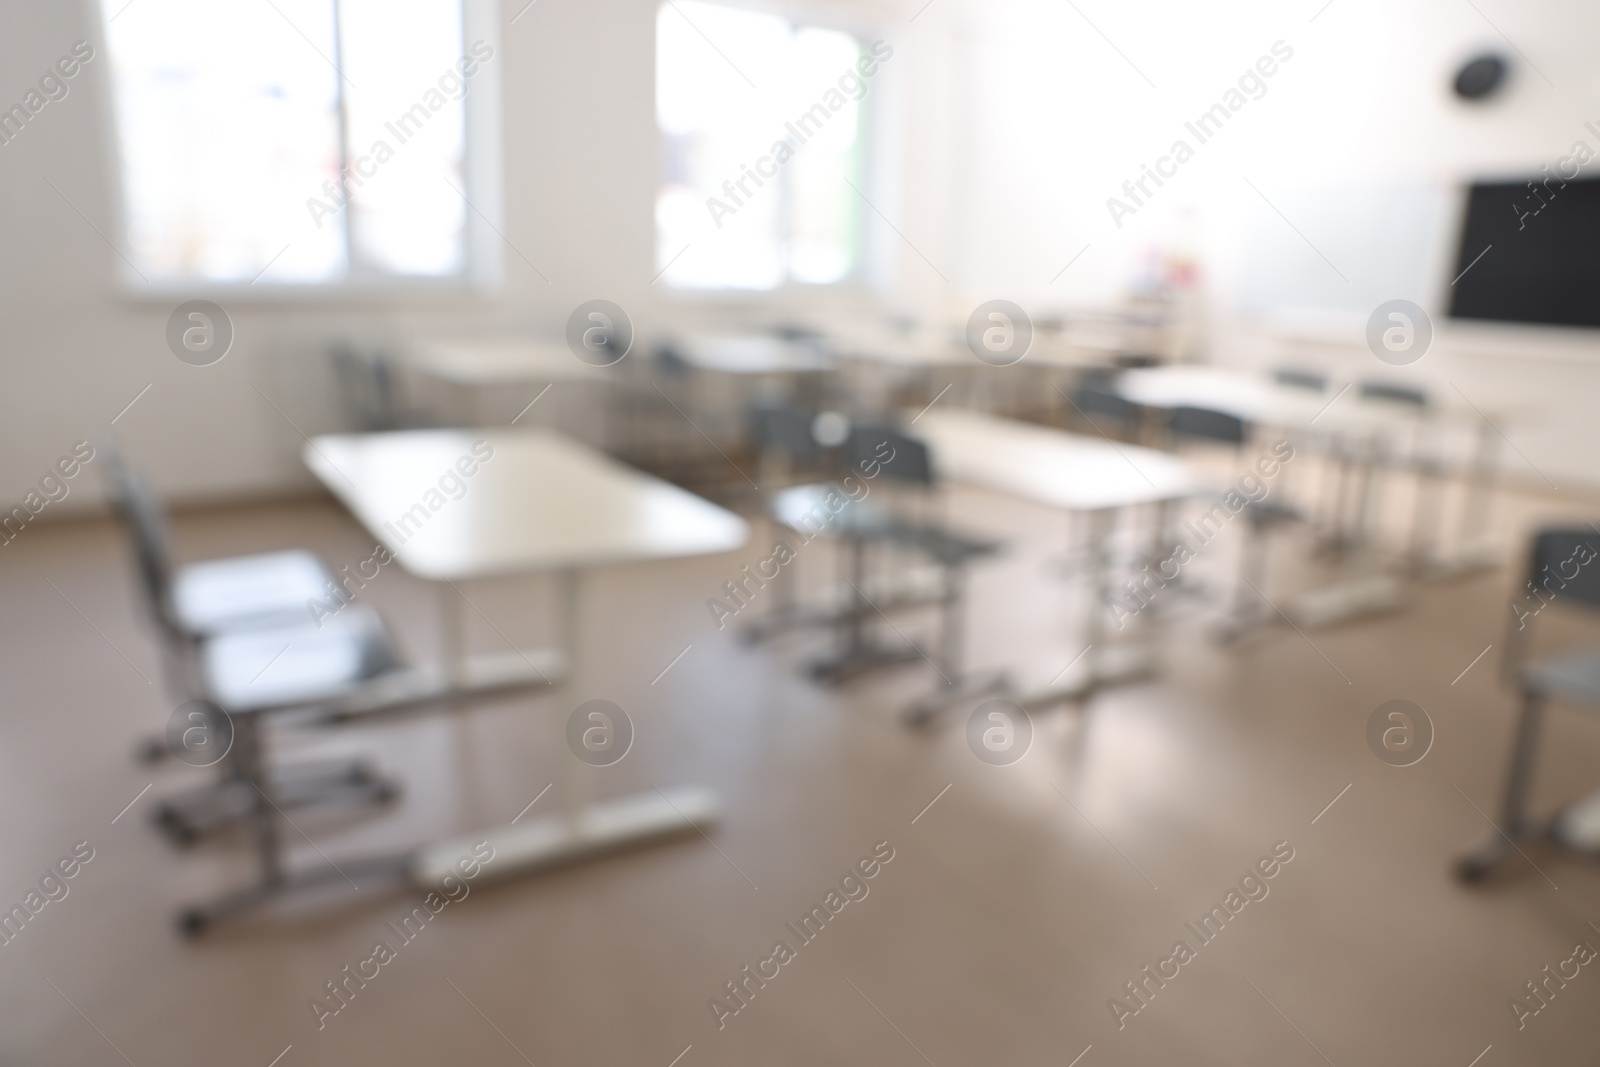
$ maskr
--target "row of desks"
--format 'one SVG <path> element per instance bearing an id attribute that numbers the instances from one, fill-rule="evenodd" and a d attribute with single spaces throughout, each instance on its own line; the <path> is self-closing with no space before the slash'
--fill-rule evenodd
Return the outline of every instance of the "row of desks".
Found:
<path id="1" fill-rule="evenodd" d="M 434 671 L 466 690 L 480 677 L 503 683 L 507 655 L 491 670 L 466 653 L 461 633 L 463 582 L 541 574 L 557 574 L 563 582 L 566 682 L 574 700 L 585 692 L 580 626 L 583 575 L 594 568 L 731 552 L 746 543 L 750 529 L 744 519 L 676 487 L 618 463 L 591 449 L 550 431 L 497 428 L 481 430 L 430 430 L 318 437 L 307 444 L 303 458 L 319 479 L 410 574 L 438 585 L 446 639 L 446 662 Z M 948 477 L 1071 512 L 1106 516 L 1129 506 L 1180 499 L 1204 489 L 1187 464 L 1169 455 L 977 414 L 945 411 L 925 413 L 916 425 Z M 531 868 L 706 824 L 716 819 L 716 799 L 703 789 L 682 789 L 590 803 L 594 770 L 573 758 L 563 812 L 423 846 L 411 867 L 427 872 L 487 836 L 506 860 L 501 870 Z M 517 651 L 529 671 L 546 677 L 553 656 L 538 651 Z M 465 487 L 451 498 L 440 492 L 440 478 L 454 470 Z M 1089 604 L 1089 626 L 1100 613 Z"/>

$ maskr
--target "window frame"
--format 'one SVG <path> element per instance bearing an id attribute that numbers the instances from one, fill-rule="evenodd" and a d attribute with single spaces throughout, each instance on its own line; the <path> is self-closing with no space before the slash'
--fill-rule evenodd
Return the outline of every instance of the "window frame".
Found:
<path id="1" fill-rule="evenodd" d="M 464 98 L 463 181 L 469 201 L 463 233 L 463 267 L 457 274 L 439 277 L 388 275 L 356 270 L 353 261 L 343 277 L 317 282 L 179 280 L 145 281 L 129 261 L 127 247 L 130 220 L 128 184 L 114 78 L 108 73 L 100 79 L 107 180 L 112 196 L 114 288 L 122 298 L 137 304 L 203 299 L 238 304 L 395 304 L 430 298 L 448 302 L 497 295 L 504 282 L 503 197 L 501 139 L 501 62 L 484 63 Z M 495 60 L 503 57 L 497 0 L 461 0 L 464 46 L 481 39 L 495 49 Z M 96 0 L 90 42 L 109 64 L 111 54 L 103 5 Z M 348 146 L 341 112 L 340 164 L 347 163 Z"/>
<path id="2" fill-rule="evenodd" d="M 812 283 L 795 281 L 786 262 L 783 282 L 766 289 L 725 286 L 676 286 L 661 278 L 668 301 L 691 306 L 727 305 L 745 308 L 778 299 L 791 304 L 814 300 L 822 302 L 866 298 L 884 287 L 885 279 L 877 245 L 869 231 L 873 208 L 862 202 L 855 261 L 851 271 L 836 282 Z M 867 53 L 876 39 L 894 44 L 893 35 L 876 14 L 815 4 L 776 2 L 769 0 L 705 0 L 722 6 L 782 18 L 796 29 L 811 28 L 836 31 L 852 36 Z M 882 98 L 892 95 L 898 80 L 881 68 L 873 82 L 882 88 L 867 93 L 861 100 L 860 128 L 861 188 L 875 204 L 881 199 L 887 154 L 883 140 L 888 102 Z M 660 253 L 654 212 L 662 187 L 663 136 L 655 102 L 655 62 L 660 53 L 652 22 L 652 76 L 651 115 L 656 173 L 652 189 L 650 255 L 653 270 Z M 780 187 L 784 202 L 783 218 L 789 219 L 790 183 L 786 180 Z M 671 0 L 658 0 L 652 9 L 657 13 Z"/>

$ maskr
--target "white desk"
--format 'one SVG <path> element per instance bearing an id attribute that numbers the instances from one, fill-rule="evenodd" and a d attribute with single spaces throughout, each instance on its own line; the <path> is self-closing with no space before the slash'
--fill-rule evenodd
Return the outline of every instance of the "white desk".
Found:
<path id="1" fill-rule="evenodd" d="M 1343 477 L 1332 509 L 1336 541 L 1359 546 L 1371 539 L 1366 528 L 1375 467 L 1382 451 L 1409 454 L 1448 474 L 1452 468 L 1440 459 L 1453 435 L 1473 440 L 1471 459 L 1453 467 L 1466 487 L 1453 552 L 1446 552 L 1424 522 L 1421 487 L 1409 541 L 1413 566 L 1421 573 L 1454 574 L 1486 565 L 1499 556 L 1483 543 L 1493 490 L 1494 424 L 1518 416 L 1518 411 L 1496 404 L 1492 415 L 1451 394 L 1432 395 L 1427 405 L 1363 398 L 1348 384 L 1336 384 L 1325 394 L 1280 385 L 1250 371 L 1213 366 L 1176 366 L 1126 372 L 1117 381 L 1117 392 L 1134 403 L 1153 408 L 1201 407 L 1228 413 L 1249 423 L 1279 428 L 1332 449 L 1346 464 L 1351 456 L 1361 456 L 1361 482 L 1352 523 L 1345 524 Z M 1386 610 L 1398 604 L 1397 588 L 1387 588 L 1369 576 L 1359 579 L 1367 600 L 1314 602 L 1306 621 L 1336 621 L 1369 610 Z"/>
<path id="2" fill-rule="evenodd" d="M 402 361 L 409 371 L 431 385 L 429 393 L 439 399 L 436 406 L 443 419 L 457 425 L 505 424 L 509 421 L 564 432 L 596 447 L 609 444 L 608 387 L 620 379 L 621 368 L 599 368 L 580 361 L 561 340 L 512 335 L 419 338 L 406 347 Z"/>
<path id="3" fill-rule="evenodd" d="M 411 346 L 406 356 L 406 363 L 419 372 L 452 384 L 467 387 L 487 387 L 536 384 L 560 380 L 584 381 L 601 379 L 600 369 L 580 361 L 560 340 L 543 340 L 511 336 L 423 339 Z"/>
<path id="4" fill-rule="evenodd" d="M 1022 697 L 1023 706 L 1040 708 L 1084 696 L 1097 687 L 1149 674 L 1153 662 L 1146 653 L 1120 665 L 1107 659 L 1103 645 L 1105 611 L 1114 585 L 1103 548 L 1116 512 L 1144 505 L 1167 506 L 1210 489 L 1184 461 L 1169 454 L 977 413 L 933 410 L 923 413 L 911 430 L 929 445 L 935 470 L 942 476 L 1087 517 L 1088 568 L 1095 592 L 1082 622 L 1089 646 L 1084 655 L 1085 669 L 1075 680 Z"/>
<path id="5" fill-rule="evenodd" d="M 458 581 L 554 571 L 564 577 L 567 639 L 565 676 L 580 682 L 577 635 L 582 573 L 592 567 L 727 552 L 745 544 L 750 529 L 742 519 L 686 491 L 622 465 L 561 435 L 539 430 L 487 429 L 478 431 L 433 430 L 363 435 L 330 435 L 311 440 L 304 451 L 305 463 L 409 573 L 439 583 L 448 642 L 444 677 L 457 689 L 470 689 L 517 672 L 557 680 L 537 665 L 560 657 L 522 651 L 499 657 L 465 657 L 462 646 Z M 715 819 L 715 798 L 701 789 L 588 804 L 586 798 L 589 768 L 573 759 L 565 812 L 426 846 L 413 857 L 412 874 L 426 884 L 478 841 L 487 836 L 508 862 L 494 864 L 497 875 L 585 855 L 644 838 L 683 831 Z M 457 500 L 438 493 L 438 482 L 465 457 L 478 462 Z M 481 440 L 494 449 L 488 460 L 473 448 Z"/>
<path id="6" fill-rule="evenodd" d="M 832 361 L 826 354 L 808 345 L 768 335 L 691 335 L 681 336 L 674 348 L 690 366 L 698 370 L 737 375 L 816 373 L 831 369 Z"/>

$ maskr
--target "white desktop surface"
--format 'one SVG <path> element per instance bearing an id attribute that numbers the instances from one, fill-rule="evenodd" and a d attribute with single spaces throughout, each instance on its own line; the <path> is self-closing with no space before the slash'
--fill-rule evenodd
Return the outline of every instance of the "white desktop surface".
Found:
<path id="1" fill-rule="evenodd" d="M 970 350 L 947 335 L 934 331 L 924 331 L 908 334 L 881 332 L 844 331 L 831 336 L 836 347 L 846 358 L 898 367 L 917 368 L 972 365 L 977 368 L 982 366 Z"/>
<path id="2" fill-rule="evenodd" d="M 1298 425 L 1308 423 L 1335 397 L 1335 391 L 1320 394 L 1310 390 L 1281 386 L 1261 376 L 1242 370 L 1211 366 L 1169 366 L 1126 371 L 1117 380 L 1116 391 L 1126 399 L 1146 407 L 1169 408 L 1183 406 L 1202 407 L 1230 414 L 1250 422 L 1262 422 L 1277 425 Z M 1338 403 L 1355 402 L 1354 398 L 1345 395 Z"/>
<path id="3" fill-rule="evenodd" d="M 1204 492 L 1208 488 L 1185 461 L 1163 452 L 973 412 L 929 410 L 908 431 L 929 444 L 935 469 L 941 476 L 1006 493 L 1065 510 L 1093 511 L 1178 499 Z"/>
<path id="4" fill-rule="evenodd" d="M 814 372 L 828 369 L 831 365 L 829 358 L 810 346 L 765 335 L 692 335 L 681 338 L 676 347 L 686 362 L 697 369 L 729 374 L 758 374 Z"/>
<path id="5" fill-rule="evenodd" d="M 488 386 L 559 380 L 590 380 L 599 378 L 600 369 L 580 361 L 561 341 L 509 336 L 434 338 L 417 341 L 407 354 L 406 362 L 417 371 L 450 383 L 466 386 Z"/>
<path id="6" fill-rule="evenodd" d="M 1204 407 L 1231 414 L 1244 420 L 1289 429 L 1315 424 L 1324 430 L 1351 432 L 1408 432 L 1427 424 L 1477 427 L 1486 417 L 1496 423 L 1524 416 L 1525 408 L 1488 401 L 1476 406 L 1458 394 L 1423 386 L 1432 401 L 1424 406 L 1375 398 L 1362 398 L 1354 384 L 1336 386 L 1323 393 L 1279 385 L 1262 375 L 1237 368 L 1189 365 L 1130 370 L 1118 377 L 1116 391 L 1131 402 L 1150 407 L 1169 408 L 1180 406 Z"/>
<path id="7" fill-rule="evenodd" d="M 544 430 L 498 428 L 475 430 L 424 430 L 389 433 L 321 436 L 309 442 L 302 455 L 309 468 L 393 554 L 401 566 L 419 577 L 442 581 L 718 553 L 733 550 L 746 542 L 750 529 L 743 519 L 682 489 L 621 464 L 569 438 Z M 427 494 L 482 439 L 495 451 L 466 482 L 466 493 L 429 512 Z M 398 531 L 400 518 L 419 505 L 428 517 L 403 541 Z"/>

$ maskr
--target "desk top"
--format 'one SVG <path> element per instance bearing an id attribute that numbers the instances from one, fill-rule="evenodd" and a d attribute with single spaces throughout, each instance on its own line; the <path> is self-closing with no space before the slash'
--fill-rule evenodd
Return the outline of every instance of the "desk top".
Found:
<path id="1" fill-rule="evenodd" d="M 580 361 L 560 341 L 511 336 L 424 339 L 414 344 L 406 355 L 406 362 L 419 372 L 457 385 L 474 386 L 512 385 L 563 380 L 591 380 L 600 378 L 600 369 Z"/>
<path id="2" fill-rule="evenodd" d="M 832 361 L 823 353 L 811 346 L 766 335 L 691 335 L 679 337 L 676 347 L 686 362 L 697 369 L 730 374 L 757 374 L 814 372 L 829 369 Z"/>
<path id="3" fill-rule="evenodd" d="M 1354 387 L 1341 396 L 1342 385 L 1323 393 L 1280 385 L 1261 375 L 1235 368 L 1202 365 L 1164 367 L 1127 371 L 1118 378 L 1116 388 L 1123 397 L 1143 406 L 1166 408 L 1181 406 L 1203 407 L 1231 414 L 1247 421 L 1285 428 L 1305 427 L 1315 421 L 1321 430 L 1350 432 L 1406 432 L 1430 423 L 1477 426 L 1486 417 L 1497 421 L 1519 417 L 1521 410 L 1513 405 L 1495 404 L 1481 408 L 1436 389 L 1428 389 L 1433 402 L 1420 407 L 1408 403 L 1360 397 Z"/>
<path id="4" fill-rule="evenodd" d="M 926 367 L 980 365 L 970 350 L 950 336 L 933 330 L 926 330 L 910 333 L 897 333 L 888 331 L 843 330 L 830 334 L 830 339 L 844 358 L 896 367 L 922 368 Z"/>
<path id="5" fill-rule="evenodd" d="M 543 430 L 499 428 L 470 431 L 436 430 L 321 436 L 309 442 L 302 454 L 307 465 L 410 574 L 441 581 L 720 553 L 744 545 L 750 529 L 743 519 L 682 489 L 621 464 L 562 435 Z"/>
<path id="6" fill-rule="evenodd" d="M 992 416 L 963 411 L 927 411 L 908 431 L 928 443 L 936 469 L 943 476 L 1070 511 L 1093 511 L 1190 497 L 1208 489 L 1186 462 L 1170 454 Z"/>

